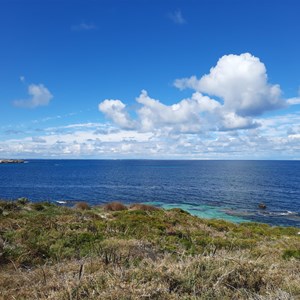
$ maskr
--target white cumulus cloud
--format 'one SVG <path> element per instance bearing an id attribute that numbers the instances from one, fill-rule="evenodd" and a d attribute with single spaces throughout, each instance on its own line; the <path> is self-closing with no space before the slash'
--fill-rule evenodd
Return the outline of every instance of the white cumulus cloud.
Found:
<path id="1" fill-rule="evenodd" d="M 258 58 L 248 53 L 238 55 L 226 55 L 220 58 L 216 66 L 210 69 L 210 73 L 198 79 L 194 76 L 187 78 L 179 79 L 175 80 L 174 85 L 180 89 L 191 88 L 197 91 L 208 94 L 212 96 L 216 96 L 223 100 L 224 104 L 224 109 L 242 116 L 253 116 L 261 114 L 265 112 L 283 107 L 287 104 L 281 97 L 282 92 L 279 85 L 275 85 L 269 84 L 265 66 Z"/>
<path id="2" fill-rule="evenodd" d="M 53 97 L 53 96 L 47 88 L 42 84 L 30 84 L 28 88 L 28 93 L 31 97 L 29 99 L 21 100 L 16 100 L 12 103 L 17 107 L 30 108 L 35 108 L 41 106 L 47 106 L 50 102 Z"/>
<path id="3" fill-rule="evenodd" d="M 107 99 L 105 100 L 99 104 L 99 110 L 105 114 L 108 117 L 113 120 L 114 123 L 125 129 L 130 129 L 135 127 L 134 123 L 130 118 L 125 108 L 126 107 L 124 103 L 122 101 L 118 100 Z"/>
<path id="4" fill-rule="evenodd" d="M 136 112 L 138 113 L 141 130 L 148 131 L 169 127 L 174 131 L 185 132 L 198 132 L 204 124 L 200 114 L 205 111 L 212 112 L 219 106 L 219 103 L 199 93 L 195 93 L 191 98 L 184 99 L 178 103 L 169 106 L 162 103 L 158 100 L 152 99 L 144 89 L 140 95 L 140 96 L 135 100 L 143 106 Z"/>
<path id="5" fill-rule="evenodd" d="M 255 122 L 255 121 L 248 117 L 242 117 L 233 112 L 226 112 L 226 113 L 221 110 L 220 119 L 220 125 L 219 130 L 222 131 L 231 130 L 244 129 L 248 129 L 255 128 L 260 126 L 260 123 Z"/>

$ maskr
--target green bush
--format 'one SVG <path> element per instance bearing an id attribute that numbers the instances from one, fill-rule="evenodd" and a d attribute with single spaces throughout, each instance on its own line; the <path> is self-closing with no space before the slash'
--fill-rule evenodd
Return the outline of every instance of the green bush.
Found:
<path id="1" fill-rule="evenodd" d="M 296 249 L 292 250 L 294 249 L 287 249 L 289 250 L 285 250 L 283 254 L 283 258 L 285 259 L 289 259 L 294 258 L 298 260 L 300 260 L 300 249 L 294 250 Z"/>
<path id="2" fill-rule="evenodd" d="M 22 197 L 17 199 L 17 203 L 21 205 L 25 205 L 29 203 L 29 199 L 25 197 Z"/>

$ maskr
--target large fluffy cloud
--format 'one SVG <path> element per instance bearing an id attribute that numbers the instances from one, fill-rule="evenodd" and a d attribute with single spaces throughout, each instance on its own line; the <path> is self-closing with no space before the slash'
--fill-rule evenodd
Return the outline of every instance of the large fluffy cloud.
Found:
<path id="1" fill-rule="evenodd" d="M 177 132 L 196 133 L 205 130 L 225 130 L 240 129 L 254 127 L 257 125 L 251 119 L 238 116 L 234 113 L 224 113 L 222 106 L 219 102 L 206 96 L 205 96 L 198 92 L 194 93 L 191 98 L 184 99 L 178 103 L 168 106 L 163 104 L 159 101 L 149 97 L 146 91 L 143 90 L 140 96 L 135 100 L 143 106 L 138 111 L 140 122 L 140 129 L 147 131 L 155 130 L 157 128 L 162 128 L 171 127 L 173 131 Z"/>
<path id="2" fill-rule="evenodd" d="M 236 113 L 241 116 L 248 116 L 259 115 L 267 111 L 283 107 L 285 103 L 281 97 L 281 90 L 279 85 L 269 85 L 265 65 L 257 58 L 248 53 L 238 55 L 226 55 L 220 58 L 216 66 L 210 69 L 210 73 L 198 79 L 194 76 L 189 78 L 177 79 L 174 84 L 180 89 L 191 88 L 197 91 L 221 98 L 224 102 L 224 109 Z"/>
<path id="3" fill-rule="evenodd" d="M 175 80 L 174 85 L 180 89 L 190 88 L 196 90 L 190 98 L 186 98 L 172 105 L 165 105 L 159 100 L 151 98 L 144 89 L 136 100 L 140 107 L 136 110 L 137 119 L 131 119 L 126 109 L 126 105 L 121 100 L 107 99 L 99 104 L 99 110 L 123 129 L 134 129 L 152 132 L 162 130 L 170 132 L 192 133 L 207 131 L 222 131 L 254 128 L 261 125 L 252 118 L 266 112 L 293 104 L 298 104 L 298 98 L 293 98 L 289 100 L 284 100 L 279 85 L 269 83 L 265 66 L 259 59 L 248 53 L 238 55 L 226 55 L 220 58 L 215 67 L 211 68 L 210 72 L 199 79 L 195 76 Z"/>
<path id="4" fill-rule="evenodd" d="M 31 97 L 30 99 L 24 100 L 18 100 L 14 101 L 14 105 L 18 107 L 29 108 L 35 108 L 39 106 L 47 106 L 50 102 L 53 97 L 53 96 L 47 88 L 42 84 L 30 84 L 28 88 L 28 93 Z"/>

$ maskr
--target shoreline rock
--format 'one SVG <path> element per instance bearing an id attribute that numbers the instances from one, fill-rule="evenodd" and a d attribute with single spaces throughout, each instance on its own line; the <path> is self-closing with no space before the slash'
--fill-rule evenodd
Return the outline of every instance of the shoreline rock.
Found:
<path id="1" fill-rule="evenodd" d="M 268 207 L 263 203 L 261 203 L 257 206 L 261 209 L 265 209 Z"/>

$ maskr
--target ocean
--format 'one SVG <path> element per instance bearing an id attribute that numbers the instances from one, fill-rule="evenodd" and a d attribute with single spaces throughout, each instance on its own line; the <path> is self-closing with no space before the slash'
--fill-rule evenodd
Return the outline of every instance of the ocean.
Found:
<path id="1" fill-rule="evenodd" d="M 26 197 L 33 201 L 64 201 L 68 205 L 73 205 L 74 201 L 85 201 L 93 205 L 102 204 L 111 201 L 120 201 L 126 203 L 148 203 L 165 208 L 177 207 L 182 208 L 199 217 L 223 219 L 238 223 L 243 222 L 261 222 L 273 225 L 293 226 L 300 227 L 300 161 L 225 161 L 175 160 L 29 160 L 23 164 L 0 164 L 0 199 L 15 199 L 21 197 Z M 261 209 L 257 206 L 262 202 L 266 205 L 266 209 Z"/>

